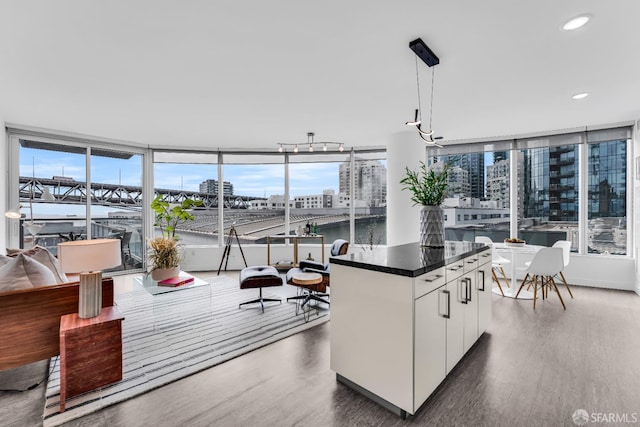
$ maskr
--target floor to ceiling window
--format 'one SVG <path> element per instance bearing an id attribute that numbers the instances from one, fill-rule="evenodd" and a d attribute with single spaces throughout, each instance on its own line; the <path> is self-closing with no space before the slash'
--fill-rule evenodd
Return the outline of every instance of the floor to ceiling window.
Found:
<path id="1" fill-rule="evenodd" d="M 290 230 L 305 229 L 307 222 L 315 233 L 325 235 L 325 243 L 330 243 L 338 238 L 348 240 L 350 235 L 350 211 L 351 203 L 349 178 L 343 172 L 345 168 L 350 168 L 350 153 L 326 154 L 311 154 L 302 153 L 288 155 L 289 181 L 289 194 L 292 204 L 290 211 Z"/>
<path id="2" fill-rule="evenodd" d="M 487 142 L 429 149 L 428 157 L 431 162 L 446 162 L 451 166 L 448 182 L 448 198 L 444 201 L 446 237 L 451 240 L 473 240 L 478 235 L 487 235 L 495 241 L 510 236 L 511 212 L 516 212 L 515 222 L 518 236 L 533 244 L 550 246 L 558 240 L 570 240 L 573 252 L 613 255 L 627 255 L 627 185 L 627 148 L 631 135 L 630 127 L 552 135 L 506 141 Z M 516 176 L 510 176 L 512 158 L 516 163 Z M 586 231 L 581 240 L 581 223 Z M 516 189 L 514 198 L 511 189 L 513 185 Z M 587 155 L 581 156 L 583 149 Z"/>
<path id="3" fill-rule="evenodd" d="M 615 140 L 604 142 L 587 144 L 588 167 L 588 253 L 597 253 L 623 255 L 627 254 L 627 147 L 626 140 Z"/>
<path id="4" fill-rule="evenodd" d="M 283 234 L 286 232 L 285 210 L 291 206 L 291 200 L 287 201 L 285 194 L 285 175 L 284 156 L 280 154 L 268 155 L 248 154 L 223 154 L 222 159 L 224 180 L 233 186 L 233 195 L 225 205 L 223 214 L 225 235 L 229 235 L 230 227 L 234 226 L 240 242 L 247 245 L 267 243 L 267 236 Z"/>
<path id="5" fill-rule="evenodd" d="M 187 198 L 203 201 L 203 207 L 193 211 L 196 220 L 179 223 L 177 228 L 176 234 L 183 245 L 217 245 L 219 236 L 219 218 L 217 206 L 219 197 L 218 166 L 218 155 L 214 153 L 162 151 L 155 151 L 153 155 L 153 167 L 154 197 L 159 196 L 164 200 L 173 204 L 178 204 Z M 227 200 L 234 192 L 233 186 L 225 181 L 222 200 Z M 154 236 L 160 236 L 160 230 L 155 227 Z M 151 206 L 149 200 L 146 207 Z"/>
<path id="6" fill-rule="evenodd" d="M 18 167 L 9 179 L 19 188 L 15 204 L 20 206 L 21 218 L 10 224 L 9 243 L 24 248 L 40 245 L 56 255 L 58 242 L 108 237 L 121 239 L 122 263 L 113 270 L 122 270 L 142 267 L 145 250 L 142 223 L 143 151 L 111 144 L 109 149 L 99 142 L 57 139 L 49 137 L 24 136 L 10 129 L 10 152 Z"/>

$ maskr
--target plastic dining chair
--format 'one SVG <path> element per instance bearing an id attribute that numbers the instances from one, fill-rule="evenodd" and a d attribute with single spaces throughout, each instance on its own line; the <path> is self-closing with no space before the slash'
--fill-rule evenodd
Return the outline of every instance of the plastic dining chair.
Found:
<path id="1" fill-rule="evenodd" d="M 563 249 L 559 247 L 545 247 L 538 251 L 531 262 L 528 270 L 529 280 L 533 285 L 534 289 L 533 304 L 534 311 L 536 306 L 538 283 L 538 279 L 540 279 L 540 286 L 543 300 L 548 294 L 548 289 L 553 288 L 556 292 L 564 309 L 566 310 L 565 304 L 553 278 L 564 268 L 563 255 Z M 523 281 L 516 294 L 516 300 L 526 282 Z"/>
<path id="2" fill-rule="evenodd" d="M 503 277 L 507 287 L 509 287 L 509 281 L 504 270 L 504 265 L 509 265 L 511 261 L 497 254 L 495 250 L 492 249 L 492 275 L 493 279 L 497 284 L 502 296 L 504 296 L 504 292 L 499 279 L 495 271 L 500 271 Z M 492 248 L 493 244 L 492 239 L 486 236 L 475 236 L 475 242 L 484 244 Z"/>
<path id="3" fill-rule="evenodd" d="M 559 240 L 554 243 L 552 247 L 558 247 L 562 248 L 563 252 L 563 269 L 569 264 L 571 253 L 571 242 L 566 240 Z M 573 295 L 564 275 L 562 270 L 558 273 L 568 291 L 572 299 Z"/>

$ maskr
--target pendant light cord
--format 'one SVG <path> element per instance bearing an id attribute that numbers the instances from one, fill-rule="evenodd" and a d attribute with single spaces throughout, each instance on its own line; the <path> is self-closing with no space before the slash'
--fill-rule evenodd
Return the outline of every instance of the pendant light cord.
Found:
<path id="1" fill-rule="evenodd" d="M 431 67 L 432 78 L 431 81 L 431 96 L 430 103 L 429 124 L 429 130 L 431 131 L 433 130 L 432 123 L 433 100 L 434 84 L 435 67 Z"/>
<path id="2" fill-rule="evenodd" d="M 419 113 L 418 120 L 422 121 L 421 120 L 421 116 L 422 110 L 421 103 L 420 90 L 419 75 L 417 55 L 415 57 L 416 77 L 417 92 L 418 108 Z"/>

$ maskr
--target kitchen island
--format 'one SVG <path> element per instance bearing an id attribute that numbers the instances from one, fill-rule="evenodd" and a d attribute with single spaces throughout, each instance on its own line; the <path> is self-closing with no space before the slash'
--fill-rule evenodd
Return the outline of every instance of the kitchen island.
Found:
<path id="1" fill-rule="evenodd" d="M 491 319 L 491 251 L 489 247 L 472 242 L 445 242 L 445 248 L 423 248 L 417 243 L 359 252 L 331 258 L 331 369 L 336 372 L 338 381 L 356 390 L 403 417 L 416 412 L 486 329 Z"/>

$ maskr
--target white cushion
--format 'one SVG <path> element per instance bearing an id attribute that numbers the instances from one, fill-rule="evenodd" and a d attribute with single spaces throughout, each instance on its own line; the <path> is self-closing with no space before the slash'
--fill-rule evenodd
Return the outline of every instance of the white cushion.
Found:
<path id="1" fill-rule="evenodd" d="M 19 254 L 6 264 L 0 267 L 0 292 L 19 289 L 23 289 L 40 286 L 56 284 L 56 278 L 48 267 L 22 254 Z"/>
<path id="2" fill-rule="evenodd" d="M 12 257 L 22 254 L 39 262 L 51 270 L 55 278 L 55 283 L 64 283 L 70 281 L 60 267 L 59 262 L 46 248 L 40 246 L 36 246 L 32 248 L 23 250 L 11 249 L 7 249 L 9 255 Z M 0 265 L 2 265 L 2 260 L 0 260 Z"/>

